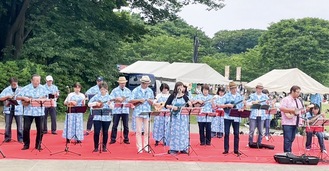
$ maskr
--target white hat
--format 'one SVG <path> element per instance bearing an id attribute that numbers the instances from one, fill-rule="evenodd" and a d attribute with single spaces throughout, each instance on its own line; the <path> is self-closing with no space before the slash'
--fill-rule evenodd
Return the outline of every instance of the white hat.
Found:
<path id="1" fill-rule="evenodd" d="M 151 81 L 149 77 L 150 76 L 145 75 L 141 77 L 143 78 L 140 79 L 140 82 L 145 83 L 151 83 Z"/>
<path id="2" fill-rule="evenodd" d="M 49 76 L 46 76 L 46 81 L 53 81 L 53 77 L 51 75 L 47 75 Z"/>

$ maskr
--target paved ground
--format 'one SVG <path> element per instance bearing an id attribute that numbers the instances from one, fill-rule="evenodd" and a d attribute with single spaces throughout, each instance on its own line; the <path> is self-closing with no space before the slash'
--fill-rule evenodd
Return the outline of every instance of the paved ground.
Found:
<path id="1" fill-rule="evenodd" d="M 329 171 L 329 165 L 324 166 L 322 165 L 314 166 L 292 165 L 267 164 L 237 163 L 221 163 L 193 162 L 173 162 L 161 161 L 163 162 L 155 161 L 111 161 L 113 160 L 107 161 L 101 160 L 97 161 L 75 160 L 24 160 L 4 159 L 0 159 L 0 171 L 46 171 L 58 171 L 62 170 L 69 171 L 91 171 L 89 170 L 98 171 L 108 170 L 123 171 L 134 171 L 138 170 L 147 171 L 179 171 L 186 170 L 199 171 L 203 170 L 207 171 L 214 170 L 229 170 L 233 171 L 244 170 L 242 171 L 251 170 L 261 170 L 276 171 L 281 170 L 290 171 L 296 170 L 300 171 L 319 170 L 325 170 Z M 191 126 L 191 132 L 198 132 L 198 126 L 195 124 Z M 241 130 L 247 134 L 248 129 L 244 127 L 241 127 Z M 63 123 L 58 123 L 58 129 L 63 129 Z M 4 123 L 0 121 L 0 129 L 4 129 Z M 16 127 L 14 124 L 13 126 L 14 130 Z"/>

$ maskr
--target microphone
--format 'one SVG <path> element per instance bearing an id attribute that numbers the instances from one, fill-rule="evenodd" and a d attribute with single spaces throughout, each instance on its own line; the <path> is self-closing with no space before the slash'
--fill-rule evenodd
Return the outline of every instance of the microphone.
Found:
<path id="1" fill-rule="evenodd" d="M 178 92 L 181 92 L 181 90 L 182 89 L 178 88 Z"/>

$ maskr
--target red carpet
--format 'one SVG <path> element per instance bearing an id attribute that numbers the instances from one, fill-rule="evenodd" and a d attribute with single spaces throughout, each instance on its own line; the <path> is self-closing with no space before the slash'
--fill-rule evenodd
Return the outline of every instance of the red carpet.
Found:
<path id="1" fill-rule="evenodd" d="M 130 132 L 130 140 L 131 144 L 120 144 L 119 139 L 118 139 L 116 144 L 108 145 L 109 152 L 97 153 L 93 153 L 93 134 L 87 135 L 81 144 L 69 144 L 69 151 L 82 154 L 79 156 L 69 152 L 68 153 L 64 152 L 52 155 L 54 153 L 64 151 L 65 147 L 65 139 L 62 138 L 60 130 L 58 135 L 46 134 L 43 139 L 43 146 L 44 150 L 40 151 L 31 149 L 23 151 L 20 149 L 24 146 L 17 142 L 12 141 L 8 143 L 4 143 L 0 146 L 0 150 L 3 152 L 7 159 L 56 159 L 60 160 L 64 159 L 77 160 L 152 160 L 181 161 L 191 161 L 214 162 L 233 162 L 256 163 L 275 163 L 273 155 L 277 153 L 282 153 L 283 145 L 282 136 L 273 136 L 274 141 L 262 141 L 264 143 L 276 146 L 274 150 L 264 149 L 252 149 L 246 146 L 248 135 L 240 135 L 240 150 L 245 154 L 238 157 L 232 153 L 225 155 L 222 154 L 223 150 L 223 139 L 213 138 L 211 146 L 199 146 L 199 134 L 191 134 L 192 153 L 188 156 L 187 154 L 181 154 L 174 156 L 167 154 L 168 147 L 161 146 L 163 145 L 154 146 L 154 142 L 151 138 L 150 143 L 155 152 L 154 157 L 152 154 L 148 153 L 137 154 L 137 151 L 135 143 L 135 135 Z M 301 144 L 303 143 L 303 137 L 297 136 L 294 144 L 293 153 L 299 155 L 304 152 Z M 31 131 L 31 147 L 34 147 L 36 131 Z M 233 152 L 233 134 L 230 137 L 230 152 Z M 307 153 L 317 156 L 319 152 L 318 148 Z M 2 142 L 4 136 L 1 134 L 0 141 Z M 327 141 L 325 141 L 327 148 L 329 148 Z M 13 135 L 17 135 L 14 131 Z M 2 129 L 0 132 L 4 132 Z M 49 152 L 46 148 L 50 150 Z M 320 162 L 319 164 L 324 164 Z"/>

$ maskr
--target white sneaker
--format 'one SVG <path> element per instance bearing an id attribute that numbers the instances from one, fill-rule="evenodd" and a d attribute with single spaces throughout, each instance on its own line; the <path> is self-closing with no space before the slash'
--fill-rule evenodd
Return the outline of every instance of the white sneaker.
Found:
<path id="1" fill-rule="evenodd" d="M 269 137 L 267 136 L 265 136 L 265 138 L 268 142 L 269 141 Z"/>
<path id="2" fill-rule="evenodd" d="M 142 149 L 138 149 L 137 153 L 138 151 L 138 154 L 143 153 L 143 150 Z"/>
<path id="3" fill-rule="evenodd" d="M 310 151 L 310 149 L 308 148 L 306 148 L 306 151 Z"/>
<path id="4" fill-rule="evenodd" d="M 324 150 L 321 152 L 327 154 L 327 152 L 328 151 Z"/>

